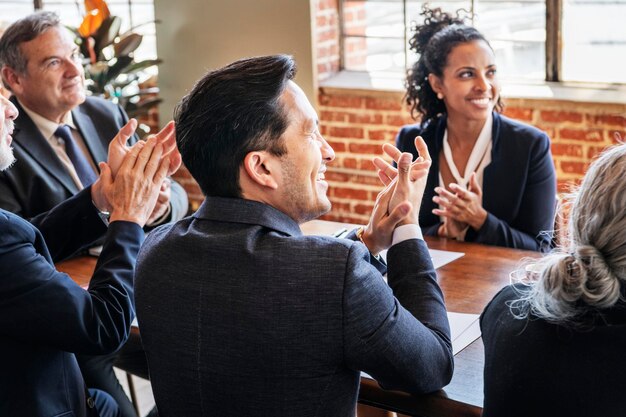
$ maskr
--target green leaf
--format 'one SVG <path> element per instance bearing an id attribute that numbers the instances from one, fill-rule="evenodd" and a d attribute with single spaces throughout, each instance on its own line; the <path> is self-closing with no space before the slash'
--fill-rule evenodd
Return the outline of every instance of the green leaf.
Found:
<path id="1" fill-rule="evenodd" d="M 143 38 L 141 34 L 131 33 L 119 39 L 119 42 L 114 43 L 113 48 L 114 46 L 115 56 L 129 55 L 137 49 L 141 44 Z"/>
<path id="2" fill-rule="evenodd" d="M 114 64 L 110 65 L 108 71 L 106 71 L 106 83 L 108 83 L 115 79 L 119 75 L 133 62 L 132 58 L 128 56 L 121 56 L 116 58 Z"/>
<path id="3" fill-rule="evenodd" d="M 126 70 L 127 73 L 131 73 L 146 69 L 152 66 L 162 63 L 162 59 L 149 59 L 151 60 L 147 60 L 136 62 L 129 66 Z"/>
<path id="4" fill-rule="evenodd" d="M 118 36 L 122 21 L 120 17 L 114 16 L 110 16 L 104 20 L 102 24 L 93 36 L 95 40 L 95 50 L 98 57 L 101 57 L 102 50 L 106 47 L 112 44 L 117 36 Z"/>

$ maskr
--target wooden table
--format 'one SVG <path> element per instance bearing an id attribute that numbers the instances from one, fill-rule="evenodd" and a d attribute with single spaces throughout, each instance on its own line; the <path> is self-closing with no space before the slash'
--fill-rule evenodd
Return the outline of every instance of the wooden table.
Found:
<path id="1" fill-rule="evenodd" d="M 450 251 L 465 252 L 464 256 L 442 267 L 437 270 L 440 285 L 444 293 L 448 311 L 478 314 L 501 288 L 510 282 L 509 276 L 520 264 L 521 260 L 526 257 L 536 258 L 540 255 L 535 252 L 460 242 L 439 238 L 427 237 L 427 243 L 430 248 Z M 374 380 L 362 378 L 359 400 L 362 403 L 410 415 L 440 417 L 459 417 L 468 416 L 479 417 L 482 412 L 484 349 L 480 338 L 455 356 L 455 368 L 453 378 L 449 385 L 437 393 L 421 396 L 413 396 L 406 393 L 382 390 Z M 87 286 L 96 264 L 96 258 L 85 256 L 62 262 L 57 265 L 58 269 L 69 274 L 79 285 Z M 354 226 L 341 223 L 321 221 L 316 220 L 303 225 L 302 229 L 305 234 L 331 234 L 343 227 L 349 228 Z"/>

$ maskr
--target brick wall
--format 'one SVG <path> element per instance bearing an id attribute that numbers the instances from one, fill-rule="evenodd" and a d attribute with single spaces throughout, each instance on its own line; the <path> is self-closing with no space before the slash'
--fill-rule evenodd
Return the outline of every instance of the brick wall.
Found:
<path id="1" fill-rule="evenodd" d="M 315 31 L 317 68 L 319 80 L 324 80 L 330 77 L 340 69 L 340 51 L 338 39 L 339 37 L 339 18 L 337 0 L 317 0 L 316 7 L 317 10 Z"/>

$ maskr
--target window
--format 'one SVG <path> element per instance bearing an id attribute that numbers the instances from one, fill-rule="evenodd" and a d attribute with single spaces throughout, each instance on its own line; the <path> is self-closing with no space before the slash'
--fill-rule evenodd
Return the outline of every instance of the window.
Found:
<path id="1" fill-rule="evenodd" d="M 153 0 L 107 0 L 107 4 L 112 15 L 120 17 L 122 21 L 121 34 L 133 27 L 135 32 L 144 36 L 140 47 L 135 52 L 135 59 L 139 61 L 147 59 L 157 58 Z M 0 29 L 7 27 L 12 22 L 31 13 L 37 9 L 51 10 L 57 13 L 65 25 L 76 27 L 81 23 L 84 14 L 83 1 L 79 0 L 16 0 L 10 1 L 0 0 Z"/>
<path id="2" fill-rule="evenodd" d="M 626 83 L 626 29 L 621 21 L 626 14 L 626 0 L 524 0 L 512 1 L 490 0 L 449 0 L 429 2 L 430 7 L 439 7 L 448 12 L 462 11 L 473 25 L 485 35 L 495 51 L 500 73 L 504 78 L 534 80 Z M 412 25 L 421 18 L 420 13 L 423 2 L 408 0 L 341 0 L 342 68 L 350 70 L 402 73 L 418 58 L 408 48 L 408 40 L 412 34 Z"/>

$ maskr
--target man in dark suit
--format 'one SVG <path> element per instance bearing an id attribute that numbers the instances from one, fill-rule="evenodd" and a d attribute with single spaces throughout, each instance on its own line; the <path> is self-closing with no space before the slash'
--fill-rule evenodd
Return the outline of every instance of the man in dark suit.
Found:
<path id="1" fill-rule="evenodd" d="M 106 394 L 93 390 L 87 391 L 74 354 L 78 352 L 96 354 L 109 353 L 119 348 L 127 339 L 134 314 L 133 297 L 133 275 L 136 256 L 144 236 L 142 229 L 156 203 L 162 181 L 170 165 L 169 157 L 164 157 L 163 138 L 155 138 L 144 144 L 136 144 L 125 156 L 100 164 L 101 172 L 95 182 L 50 211 L 32 219 L 38 227 L 7 211 L 0 209 L 0 358 L 2 370 L 0 374 L 0 415 L 37 417 L 68 416 L 119 416 L 119 410 L 114 400 Z M 104 246 L 93 276 L 86 291 L 65 274 L 55 270 L 54 261 L 65 257 L 101 237 L 106 232 Z M 0 97 L 0 171 L 6 170 L 14 161 L 11 145 L 13 126 L 12 120 L 17 116 L 17 109 L 4 97 Z M 122 140 L 114 140 L 111 155 L 126 154 Z M 118 138 L 127 139 L 133 128 L 128 125 Z M 108 212 L 108 228 L 102 216 L 104 211 Z"/>
<path id="2" fill-rule="evenodd" d="M 108 143 L 118 130 L 128 122 L 128 117 L 120 105 L 95 97 L 85 97 L 84 74 L 78 49 L 69 32 L 61 24 L 57 15 L 50 12 L 42 12 L 31 15 L 12 24 L 0 39 L 0 65 L 4 84 L 13 94 L 11 100 L 19 110 L 21 116 L 15 123 L 14 150 L 17 161 L 13 169 L 0 175 L 0 207 L 26 218 L 30 218 L 50 209 L 78 192 L 97 176 L 97 163 L 106 160 Z M 178 220 L 186 214 L 188 203 L 186 194 L 180 185 L 167 179 L 148 224 L 154 226 L 169 220 Z M 70 144 L 78 149 L 78 157 L 91 171 L 91 178 L 83 179 L 68 148 Z M 57 127 L 69 126 L 70 139 L 57 132 Z"/>
<path id="3" fill-rule="evenodd" d="M 0 38 L 0 65 L 4 84 L 13 94 L 11 100 L 19 110 L 21 116 L 16 120 L 13 145 L 17 161 L 11 170 L 0 174 L 0 207 L 28 219 L 48 210 L 79 192 L 97 177 L 99 162 L 106 160 L 109 141 L 128 121 L 128 117 L 120 106 L 102 99 L 85 96 L 84 75 L 78 48 L 68 30 L 62 26 L 57 15 L 49 11 L 33 14 L 13 23 Z M 113 364 L 147 379 L 146 361 L 139 339 L 131 339 L 118 354 L 100 356 L 79 355 L 78 360 L 88 386 L 108 391 L 119 403 L 124 417 L 137 417 L 133 406 L 115 377 Z M 188 203 L 186 194 L 180 185 L 165 178 L 156 206 L 146 224 L 150 228 L 170 220 L 178 220 L 186 214 Z"/>
<path id="4" fill-rule="evenodd" d="M 161 416 L 354 416 L 361 370 L 370 374 L 385 387 L 417 394 L 434 391 L 446 385 L 452 376 L 453 360 L 446 309 L 436 275 L 418 224 L 419 208 L 430 161 L 424 141 L 416 141 L 421 158 L 413 162 L 411 156 L 388 144 L 385 151 L 399 163 L 399 172 L 385 163 L 379 174 L 387 186 L 379 195 L 369 224 L 346 239 L 303 235 L 298 224 L 316 218 L 330 209 L 325 178 L 326 165 L 334 159 L 334 152 L 319 132 L 317 115 L 301 89 L 293 81 L 296 65 L 291 57 L 282 55 L 245 59 L 205 75 L 179 105 L 175 114 L 177 142 L 185 163 L 207 197 L 197 213 L 174 224 L 159 227 L 149 235 L 137 261 L 136 301 L 155 399 Z M 382 278 L 387 269 L 378 254 L 388 247 L 388 285 Z"/>

